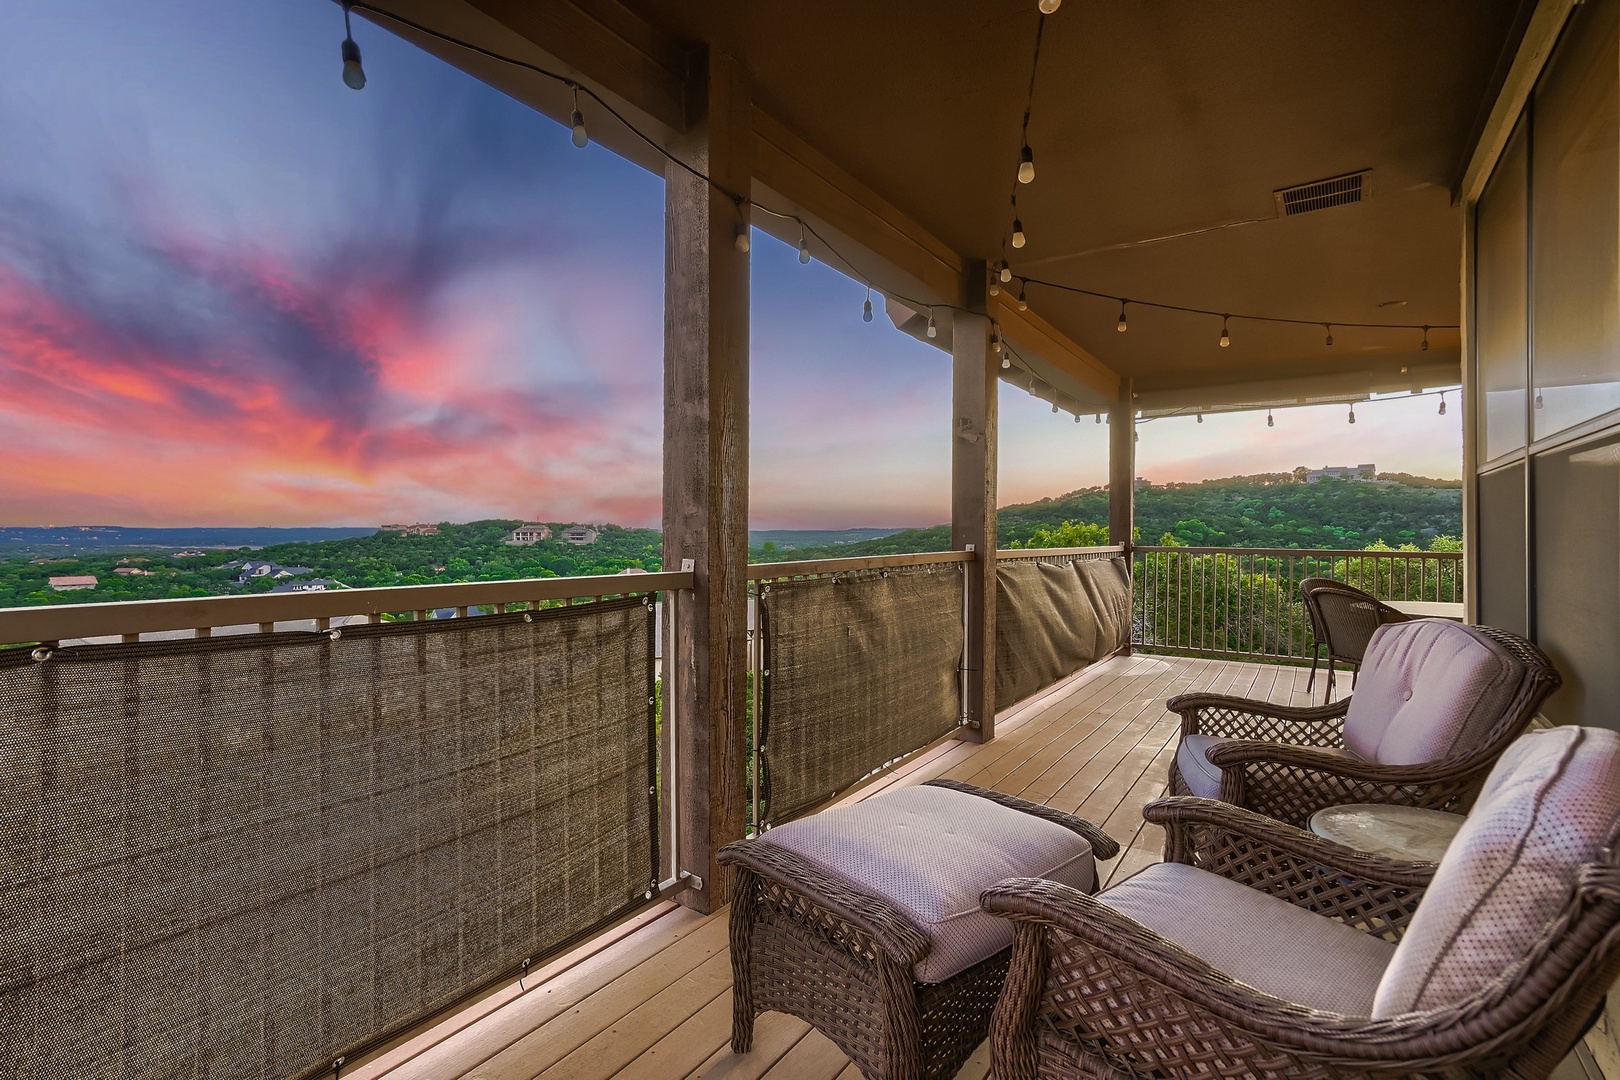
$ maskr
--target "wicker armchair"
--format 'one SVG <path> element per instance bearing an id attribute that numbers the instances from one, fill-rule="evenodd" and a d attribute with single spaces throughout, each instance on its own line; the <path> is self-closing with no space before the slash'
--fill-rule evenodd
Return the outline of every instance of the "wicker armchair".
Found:
<path id="1" fill-rule="evenodd" d="M 1370 644 L 1358 691 L 1350 697 L 1321 706 L 1293 707 L 1223 695 L 1193 694 L 1170 698 L 1166 708 L 1181 715 L 1182 740 L 1169 773 L 1169 794 L 1216 798 L 1301 827 L 1323 807 L 1353 803 L 1395 804 L 1464 812 L 1497 758 L 1530 724 L 1538 708 L 1562 681 L 1548 658 L 1530 641 L 1491 627 L 1468 627 L 1440 620 L 1416 620 L 1378 628 Z"/>
<path id="2" fill-rule="evenodd" d="M 1524 804 L 1460 835 L 1442 863 L 1407 863 L 1356 852 L 1287 825 L 1218 802 L 1173 796 L 1148 806 L 1146 817 L 1167 829 L 1169 860 L 1095 896 L 1029 878 L 1005 881 L 983 895 L 983 908 L 1016 922 L 1010 970 L 991 1025 L 992 1074 L 1001 1080 L 1249 1077 L 1357 1080 L 1374 1077 L 1546 1077 L 1579 1039 L 1620 969 L 1620 866 L 1613 851 L 1620 739 L 1601 731 L 1601 763 L 1565 780 L 1564 801 L 1586 799 L 1579 852 L 1555 835 L 1560 827 Z M 1155 873 L 1184 884 L 1202 882 L 1247 896 L 1255 914 L 1215 926 L 1196 895 L 1137 885 L 1133 912 L 1129 886 Z M 1282 972 L 1248 953 L 1292 948 L 1295 971 Z M 1327 948 L 1285 941 L 1292 921 L 1331 942 Z M 1520 826 L 1530 843 L 1518 852 L 1494 839 L 1505 824 Z M 1580 728 L 1527 735 L 1526 740 L 1594 735 Z M 1272 991 L 1291 983 L 1306 991 L 1286 998 Z M 1143 894 L 1160 908 L 1141 908 Z M 1558 784 L 1556 767 L 1543 775 Z"/>
<path id="3" fill-rule="evenodd" d="M 1311 674 L 1307 684 L 1307 691 L 1312 691 L 1322 652 L 1326 648 L 1327 671 L 1325 700 L 1331 701 L 1334 693 L 1336 674 L 1335 664 L 1348 664 L 1352 671 L 1352 690 L 1370 639 L 1379 627 L 1386 624 L 1409 621 L 1412 617 L 1380 601 L 1369 593 L 1330 578 L 1306 578 L 1299 585 L 1303 602 L 1310 621 L 1313 638 Z"/>

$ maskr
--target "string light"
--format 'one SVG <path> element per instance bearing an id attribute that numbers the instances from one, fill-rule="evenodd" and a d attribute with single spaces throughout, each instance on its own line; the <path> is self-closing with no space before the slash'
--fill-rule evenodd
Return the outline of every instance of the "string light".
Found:
<path id="1" fill-rule="evenodd" d="M 1196 422 L 1201 425 L 1204 421 L 1202 412 L 1201 411 L 1196 414 Z"/>
<path id="2" fill-rule="evenodd" d="M 1059 405 L 1055 400 L 1052 404 L 1052 413 L 1056 415 L 1059 411 Z"/>
<path id="3" fill-rule="evenodd" d="M 1038 0 L 1038 8 L 1041 14 L 1048 15 L 1055 13 L 1059 8 L 1062 0 Z"/>
<path id="4" fill-rule="evenodd" d="M 361 55 L 357 43 L 353 40 L 350 25 L 350 11 L 352 4 L 349 0 L 344 0 L 343 9 L 346 35 L 341 47 L 343 82 L 350 88 L 358 91 L 366 86 L 366 78 L 361 62 Z"/>
<path id="5" fill-rule="evenodd" d="M 1117 332 L 1123 333 L 1127 331 L 1128 327 L 1126 312 L 1126 302 L 1122 300 L 1120 304 L 1120 312 L 1116 327 Z"/>
<path id="6" fill-rule="evenodd" d="M 1219 347 L 1226 348 L 1230 346 L 1230 338 L 1228 324 L 1229 316 L 1223 316 L 1223 320 L 1220 338 L 1219 339 Z"/>
<path id="7" fill-rule="evenodd" d="M 1426 325 L 1422 327 L 1423 335 L 1420 347 L 1420 351 L 1427 351 L 1429 347 L 1428 336 L 1429 327 Z"/>
<path id="8" fill-rule="evenodd" d="M 926 334 L 928 338 L 932 339 L 937 337 L 937 330 L 933 308 L 929 308 L 929 316 L 926 330 Z"/>
<path id="9" fill-rule="evenodd" d="M 1035 177 L 1035 169 L 1032 148 L 1026 143 L 1021 147 L 1020 162 L 1017 172 L 1018 182 L 1025 185 L 1032 183 Z"/>
<path id="10" fill-rule="evenodd" d="M 871 323 L 874 317 L 871 296 L 871 287 L 868 285 L 863 311 L 862 320 L 867 323 Z"/>
<path id="11" fill-rule="evenodd" d="M 1028 307 L 1027 299 L 1025 294 L 1026 286 L 1021 283 L 1017 299 L 1017 306 L 1019 311 L 1026 311 Z"/>
<path id="12" fill-rule="evenodd" d="M 992 351 L 1000 355 L 1003 351 L 1003 343 L 998 329 L 992 332 Z"/>
<path id="13" fill-rule="evenodd" d="M 1103 421 L 1102 414 L 1098 412 L 1095 416 L 1095 424 L 1101 425 Z"/>
<path id="14" fill-rule="evenodd" d="M 750 252 L 751 242 L 749 226 L 745 223 L 739 223 L 736 230 L 735 243 L 736 248 L 739 252 L 746 253 Z"/>
<path id="15" fill-rule="evenodd" d="M 1268 408 L 1267 419 L 1267 424 L 1268 428 L 1273 428 L 1275 425 L 1274 417 L 1271 409 Z"/>
<path id="16" fill-rule="evenodd" d="M 999 295 L 1001 291 L 1000 283 L 997 277 L 992 276 L 988 290 L 989 295 L 993 297 Z"/>
<path id="17" fill-rule="evenodd" d="M 571 116 L 572 140 L 574 146 L 583 149 L 588 145 L 589 139 L 583 115 L 579 107 L 577 84 L 571 84 L 573 92 L 573 108 Z"/>
<path id="18" fill-rule="evenodd" d="M 1027 241 L 1020 219 L 1015 218 L 1013 224 L 1013 231 L 1011 239 L 1012 246 L 1016 249 L 1021 249 L 1026 245 Z"/>
<path id="19" fill-rule="evenodd" d="M 1081 421 L 1081 417 L 1079 413 L 1074 413 L 1074 422 L 1078 425 Z"/>
<path id="20" fill-rule="evenodd" d="M 1010 282 L 1012 278 L 1012 274 L 1010 266 L 1004 259 L 1000 265 L 998 277 L 1002 283 Z"/>
<path id="21" fill-rule="evenodd" d="M 1354 409 L 1354 403 L 1351 403 L 1349 407 L 1348 419 L 1348 423 L 1352 425 L 1356 424 L 1356 419 Z"/>
<path id="22" fill-rule="evenodd" d="M 1324 323 L 1323 325 L 1326 332 L 1326 337 L 1325 342 L 1326 346 L 1332 346 L 1334 343 L 1330 324 Z"/>
<path id="23" fill-rule="evenodd" d="M 1440 400 L 1438 410 L 1438 415 L 1442 416 L 1446 415 L 1447 409 L 1444 393 L 1442 390 L 1440 397 Z"/>
<path id="24" fill-rule="evenodd" d="M 1004 355 L 1001 362 L 1001 366 L 1003 370 L 1010 369 L 1011 365 L 1011 361 L 1009 356 Z"/>
<path id="25" fill-rule="evenodd" d="M 1538 388 L 1534 401 L 1534 408 L 1538 410 L 1542 409 L 1544 406 L 1544 400 L 1541 392 Z"/>
<path id="26" fill-rule="evenodd" d="M 808 264 L 811 260 L 811 255 L 806 236 L 804 223 L 801 220 L 798 250 L 798 261 L 802 264 Z"/>

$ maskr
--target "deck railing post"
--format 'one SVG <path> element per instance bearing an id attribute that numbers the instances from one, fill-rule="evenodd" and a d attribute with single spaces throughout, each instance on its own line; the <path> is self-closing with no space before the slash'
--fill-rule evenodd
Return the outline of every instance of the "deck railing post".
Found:
<path id="1" fill-rule="evenodd" d="M 673 637 L 679 670 L 673 671 L 671 693 L 676 699 L 680 790 L 676 792 L 683 870 L 702 879 L 706 887 L 681 893 L 681 903 L 707 913 L 726 902 L 726 882 L 714 859 L 721 845 L 743 837 L 746 800 L 745 754 L 746 590 L 748 495 L 749 256 L 736 245 L 737 229 L 748 227 L 748 203 L 735 201 L 725 192 L 748 193 L 751 182 L 752 110 L 748 85 L 741 67 L 727 55 L 712 51 L 693 60 L 688 101 L 699 117 L 673 147 L 675 155 L 712 179 L 710 183 L 673 162 L 665 169 L 666 211 L 663 557 L 666 567 L 693 560 L 695 579 L 690 601 L 680 604 Z"/>
<path id="2" fill-rule="evenodd" d="M 997 437 L 999 361 L 991 349 L 991 323 L 984 310 L 988 271 L 983 261 L 969 261 L 965 291 L 972 311 L 957 312 L 953 320 L 952 548 L 958 550 L 972 549 L 977 557 L 966 565 L 966 725 L 961 729 L 965 738 L 985 742 L 994 737 L 995 710 L 996 566 L 997 534 Z"/>

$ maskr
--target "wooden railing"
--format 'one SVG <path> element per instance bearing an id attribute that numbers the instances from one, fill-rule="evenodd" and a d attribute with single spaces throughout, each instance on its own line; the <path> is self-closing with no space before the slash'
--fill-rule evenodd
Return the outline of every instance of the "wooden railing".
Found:
<path id="1" fill-rule="evenodd" d="M 1415 614 L 1461 616 L 1463 577 L 1461 552 L 1411 551 L 1362 551 L 1133 546 L 1132 551 L 1134 586 L 1133 645 L 1191 655 L 1269 660 L 1310 658 L 1313 642 L 1298 583 L 1309 577 L 1325 577 L 1348 583 Z"/>

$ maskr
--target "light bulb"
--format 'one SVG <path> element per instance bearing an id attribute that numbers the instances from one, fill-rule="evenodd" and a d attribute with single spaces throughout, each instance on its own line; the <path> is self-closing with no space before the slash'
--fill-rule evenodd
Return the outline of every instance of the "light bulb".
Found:
<path id="1" fill-rule="evenodd" d="M 351 38 L 346 38 L 342 44 L 342 77 L 345 85 L 355 90 L 362 90 L 366 84 L 366 77 L 363 70 L 358 46 Z"/>
<path id="2" fill-rule="evenodd" d="M 1027 239 L 1022 227 L 1021 220 L 1015 218 L 1011 240 L 1012 246 L 1016 249 L 1021 249 L 1027 244 Z"/>
<path id="3" fill-rule="evenodd" d="M 1095 416 L 1095 423 L 1101 426 L 1102 422 L 1102 414 L 1098 412 Z"/>
<path id="4" fill-rule="evenodd" d="M 1080 414 L 1076 413 L 1074 415 L 1074 421 L 1077 425 L 1081 422 L 1081 418 Z"/>
<path id="5" fill-rule="evenodd" d="M 1026 311 L 1028 307 L 1027 300 L 1025 293 L 1026 289 L 1026 285 L 1021 283 L 1017 301 L 1018 310 L 1022 311 Z"/>
<path id="6" fill-rule="evenodd" d="M 937 329 L 934 315 L 931 309 L 926 330 L 926 334 L 928 338 L 932 339 L 937 337 Z"/>
<path id="7" fill-rule="evenodd" d="M 746 224 L 738 224 L 735 239 L 735 246 L 739 252 L 746 253 L 750 251 L 751 244 L 749 228 Z"/>
<path id="8" fill-rule="evenodd" d="M 1018 182 L 1025 184 L 1031 183 L 1035 177 L 1035 170 L 1032 149 L 1026 143 L 1021 150 L 1021 158 L 1017 173 Z"/>
<path id="9" fill-rule="evenodd" d="M 804 229 L 801 223 L 799 246 L 798 261 L 802 264 L 808 264 L 811 260 L 811 256 Z"/>
<path id="10" fill-rule="evenodd" d="M 1122 300 L 1118 320 L 1116 326 L 1117 332 L 1123 333 L 1127 331 L 1128 327 L 1125 302 Z"/>
<path id="11" fill-rule="evenodd" d="M 1001 362 L 1002 370 L 1010 369 L 1011 365 L 1010 357 L 1004 355 Z"/>
<path id="12" fill-rule="evenodd" d="M 988 289 L 989 295 L 993 297 L 999 295 L 1000 291 L 1001 291 L 999 281 L 993 276 Z"/>
<path id="13" fill-rule="evenodd" d="M 572 142 L 575 147 L 583 149 L 589 144 L 589 138 L 582 112 L 576 108 L 571 114 L 572 136 Z"/>
<path id="14" fill-rule="evenodd" d="M 1348 423 L 1352 425 L 1356 423 L 1356 419 L 1354 411 L 1354 406 L 1352 403 L 1349 408 L 1348 419 Z"/>
<path id="15" fill-rule="evenodd" d="M 1427 336 L 1428 326 L 1425 325 L 1422 329 L 1423 331 L 1423 335 L 1420 347 L 1420 351 L 1427 351 L 1429 347 L 1429 344 Z"/>
<path id="16" fill-rule="evenodd" d="M 1057 414 L 1059 411 L 1059 405 L 1055 400 L 1052 405 L 1052 410 L 1053 414 Z"/>
<path id="17" fill-rule="evenodd" d="M 1268 408 L 1268 414 L 1267 421 L 1268 427 L 1275 427 L 1274 418 L 1272 412 Z"/>
<path id="18" fill-rule="evenodd" d="M 1049 15 L 1054 13 L 1060 8 L 1061 0 L 1038 0 L 1038 9 L 1044 15 Z"/>
<path id="19" fill-rule="evenodd" d="M 1201 412 L 1196 414 L 1196 421 L 1199 425 L 1203 423 L 1203 416 Z"/>
<path id="20" fill-rule="evenodd" d="M 1227 318 L 1223 316 L 1223 324 L 1219 341 L 1220 348 L 1226 348 L 1230 346 L 1230 339 Z"/>
<path id="21" fill-rule="evenodd" d="M 1538 410 L 1544 408 L 1544 402 L 1542 394 L 1538 389 L 1534 401 L 1534 408 Z"/>
<path id="22" fill-rule="evenodd" d="M 1444 395 L 1444 393 L 1441 393 L 1438 411 L 1438 415 L 1442 416 L 1446 415 L 1447 407 Z"/>
<path id="23" fill-rule="evenodd" d="M 999 355 L 1003 350 L 1002 340 L 997 336 L 992 336 L 992 350 Z"/>
<path id="24" fill-rule="evenodd" d="M 999 273 L 999 278 L 1001 282 L 1006 283 L 1012 279 L 1012 272 L 1008 263 L 1002 262 Z"/>
<path id="25" fill-rule="evenodd" d="M 1331 331 L 1331 326 L 1328 324 L 1323 324 L 1326 331 L 1326 338 L 1325 342 L 1326 346 L 1333 346 L 1333 337 Z"/>
<path id="26" fill-rule="evenodd" d="M 869 289 L 864 304 L 862 318 L 864 322 L 869 323 L 873 321 L 873 308 Z"/>

